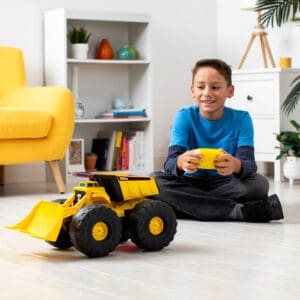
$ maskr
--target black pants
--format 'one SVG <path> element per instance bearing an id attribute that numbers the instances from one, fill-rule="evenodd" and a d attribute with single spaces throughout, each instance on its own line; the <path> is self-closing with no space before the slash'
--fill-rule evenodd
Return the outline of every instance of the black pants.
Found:
<path id="1" fill-rule="evenodd" d="M 257 173 L 245 179 L 241 180 L 233 176 L 213 176 L 193 177 L 177 176 L 161 172 L 155 172 L 151 174 L 156 179 L 160 192 L 158 196 L 152 198 L 161 200 L 167 203 L 180 215 L 184 215 L 204 221 L 213 220 L 228 220 L 229 214 L 237 203 L 241 203 L 249 201 L 261 200 L 267 198 L 269 187 L 269 183 L 265 177 Z"/>

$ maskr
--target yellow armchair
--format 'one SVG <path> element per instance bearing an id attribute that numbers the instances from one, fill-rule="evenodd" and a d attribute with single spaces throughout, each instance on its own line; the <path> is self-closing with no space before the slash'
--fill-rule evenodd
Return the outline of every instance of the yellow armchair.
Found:
<path id="1" fill-rule="evenodd" d="M 23 54 L 21 50 L 13 47 L 0 47 L 0 166 L 4 165 L 45 161 L 49 163 L 55 181 L 59 192 L 64 193 L 66 188 L 57 162 L 63 158 L 72 136 L 74 128 L 74 104 L 72 92 L 68 88 L 54 86 L 50 87 L 27 87 L 26 82 Z"/>

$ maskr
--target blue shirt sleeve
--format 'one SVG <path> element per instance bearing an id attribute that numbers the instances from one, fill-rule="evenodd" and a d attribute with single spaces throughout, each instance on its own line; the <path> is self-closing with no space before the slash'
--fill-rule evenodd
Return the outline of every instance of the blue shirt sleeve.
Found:
<path id="1" fill-rule="evenodd" d="M 164 171 L 170 174 L 177 175 L 175 176 L 183 175 L 184 171 L 178 169 L 177 166 L 177 160 L 178 156 L 186 151 L 186 148 L 181 146 L 175 146 L 170 146 L 168 149 L 168 155 L 166 160 L 164 164 Z"/>
<path id="2" fill-rule="evenodd" d="M 180 109 L 176 114 L 173 121 L 171 136 L 170 142 L 170 146 L 175 145 L 183 147 L 189 149 L 189 139 L 191 127 L 191 125 L 189 121 L 190 116 L 186 114 L 186 110 L 184 109 Z"/>
<path id="3" fill-rule="evenodd" d="M 254 132 L 252 120 L 249 113 L 247 112 L 243 112 L 243 114 L 240 114 L 239 127 L 239 131 L 237 148 L 241 147 L 242 146 L 249 146 L 254 147 Z"/>
<path id="4" fill-rule="evenodd" d="M 250 175 L 256 172 L 257 170 L 257 165 L 255 161 L 254 149 L 253 147 L 243 146 L 237 149 L 236 157 L 241 160 L 242 165 L 242 169 L 240 173 L 241 174 L 234 174 L 241 179 L 245 178 Z"/>

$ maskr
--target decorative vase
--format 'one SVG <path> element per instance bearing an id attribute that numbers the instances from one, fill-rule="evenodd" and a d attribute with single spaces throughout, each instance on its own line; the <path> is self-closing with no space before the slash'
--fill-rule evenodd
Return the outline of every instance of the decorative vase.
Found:
<path id="1" fill-rule="evenodd" d="M 84 106 L 82 102 L 76 102 L 75 105 L 75 117 L 76 119 L 80 119 L 83 118 L 84 114 L 85 111 Z"/>
<path id="2" fill-rule="evenodd" d="M 113 50 L 108 40 L 106 39 L 102 39 L 97 50 L 97 55 L 95 56 L 99 59 L 112 59 L 114 54 L 113 51 Z"/>
<path id="3" fill-rule="evenodd" d="M 292 185 L 293 184 L 295 179 L 300 179 L 300 160 L 298 157 L 292 156 L 287 156 L 284 161 L 283 166 L 283 175 L 288 179 L 290 184 Z"/>
<path id="4" fill-rule="evenodd" d="M 88 57 L 88 44 L 80 43 L 75 43 L 71 45 L 72 55 L 73 58 L 78 59 L 87 59 Z"/>
<path id="5" fill-rule="evenodd" d="M 130 45 L 125 45 L 119 50 L 117 55 L 118 59 L 123 60 L 129 60 L 136 59 L 137 56 L 135 48 Z"/>
<path id="6" fill-rule="evenodd" d="M 92 154 L 94 155 L 86 155 L 85 158 L 85 167 L 87 171 L 96 171 L 96 166 L 97 158 L 98 158 L 96 154 Z"/>
<path id="7" fill-rule="evenodd" d="M 126 101 L 120 98 L 115 98 L 112 102 L 112 109 L 117 110 L 124 109 L 128 108 L 128 105 Z"/>

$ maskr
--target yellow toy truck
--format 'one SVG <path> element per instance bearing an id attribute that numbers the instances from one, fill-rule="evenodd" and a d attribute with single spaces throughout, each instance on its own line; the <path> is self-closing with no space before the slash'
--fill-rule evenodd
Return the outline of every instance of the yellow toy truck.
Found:
<path id="1" fill-rule="evenodd" d="M 138 176 L 123 174 L 96 173 L 88 173 L 80 174 L 88 179 L 81 182 L 73 188 L 71 195 L 68 199 L 59 199 L 52 201 L 40 201 L 25 218 L 13 226 L 8 226 L 8 228 L 23 232 L 31 236 L 42 239 L 59 249 L 66 249 L 73 246 L 82 253 L 90 257 L 99 257 L 104 256 L 115 249 L 118 244 L 129 239 L 142 249 L 150 251 L 157 251 L 167 246 L 173 239 L 176 232 L 177 223 L 176 216 L 172 208 L 162 201 L 147 199 L 147 197 L 159 194 L 155 179 L 149 176 Z"/>

